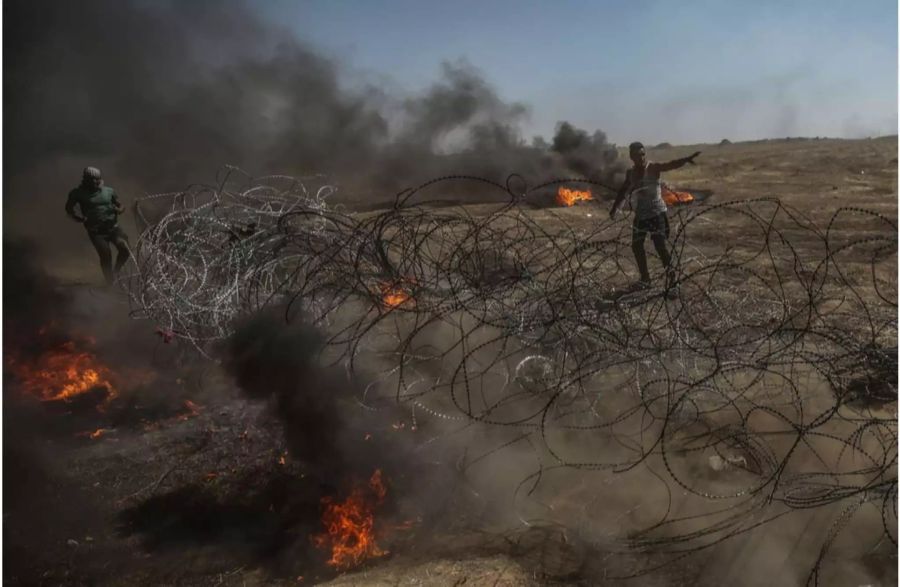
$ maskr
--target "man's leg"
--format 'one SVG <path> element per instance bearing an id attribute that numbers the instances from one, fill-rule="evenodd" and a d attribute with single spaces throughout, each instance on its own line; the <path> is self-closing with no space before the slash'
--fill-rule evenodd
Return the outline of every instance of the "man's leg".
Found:
<path id="1" fill-rule="evenodd" d="M 669 289 L 674 286 L 675 278 L 675 272 L 671 262 L 671 256 L 667 248 L 667 240 L 669 236 L 669 225 L 667 217 L 664 213 L 660 218 L 656 226 L 651 234 L 651 239 L 664 267 L 666 276 L 666 288 Z"/>
<path id="2" fill-rule="evenodd" d="M 123 267 L 130 257 L 130 253 L 128 245 L 127 235 L 123 231 L 119 230 L 116 234 L 115 238 L 113 242 L 117 250 L 116 264 L 113 272 L 117 275 L 121 269 Z"/>
<path id="3" fill-rule="evenodd" d="M 633 224 L 632 241 L 632 248 L 640 274 L 640 280 L 642 284 L 649 285 L 650 281 L 646 255 L 644 247 L 644 242 L 647 232 L 641 222 L 637 221 Z"/>
<path id="4" fill-rule="evenodd" d="M 105 237 L 98 234 L 88 233 L 91 241 L 99 257 L 102 271 L 106 282 L 109 286 L 113 281 L 112 257 L 108 242 Z"/>

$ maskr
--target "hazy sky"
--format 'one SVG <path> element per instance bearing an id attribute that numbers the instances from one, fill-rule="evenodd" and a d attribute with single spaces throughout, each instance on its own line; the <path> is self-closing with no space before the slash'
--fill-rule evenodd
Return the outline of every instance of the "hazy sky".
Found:
<path id="1" fill-rule="evenodd" d="M 793 0 L 586 1 L 547 2 L 500 0 L 463 0 L 436 2 L 419 0 L 341 1 L 257 0 L 259 11 L 347 67 L 348 83 L 377 80 L 415 94 L 438 78 L 441 61 L 465 59 L 480 70 L 504 100 L 525 102 L 532 112 L 524 134 L 551 136 L 557 120 L 568 120 L 582 128 L 606 130 L 611 140 L 686 143 L 791 136 L 859 137 L 897 133 L 897 0 Z"/>

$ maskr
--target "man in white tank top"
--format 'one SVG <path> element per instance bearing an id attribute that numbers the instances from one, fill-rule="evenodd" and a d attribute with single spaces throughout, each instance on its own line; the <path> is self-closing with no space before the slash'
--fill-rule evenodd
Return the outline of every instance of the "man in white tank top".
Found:
<path id="1" fill-rule="evenodd" d="M 629 146 L 629 154 L 634 167 L 628 171 L 624 182 L 618 193 L 609 215 L 613 220 L 626 195 L 633 195 L 634 222 L 632 236 L 632 248 L 640 274 L 639 288 L 646 288 L 650 286 L 650 278 L 644 246 L 645 236 L 649 234 L 666 271 L 667 283 L 667 292 L 674 292 L 674 268 L 670 267 L 671 258 L 666 245 L 666 241 L 669 235 L 669 225 L 667 217 L 667 206 L 662 198 L 660 182 L 660 172 L 677 169 L 688 163 L 693 165 L 699 151 L 687 157 L 664 163 L 654 163 L 647 160 L 644 146 L 637 141 Z"/>

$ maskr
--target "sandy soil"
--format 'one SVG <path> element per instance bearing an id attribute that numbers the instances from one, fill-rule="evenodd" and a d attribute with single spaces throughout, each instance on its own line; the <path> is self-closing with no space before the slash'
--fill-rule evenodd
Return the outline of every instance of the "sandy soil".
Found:
<path id="1" fill-rule="evenodd" d="M 383 543 L 389 553 L 345 574 L 329 569 L 308 538 L 317 533 L 322 488 L 306 465 L 288 455 L 280 421 L 264 404 L 246 399 L 220 369 L 164 343 L 151 325 L 127 323 L 127 306 L 117 294 L 84 285 L 65 286 L 76 299 L 96 301 L 80 305 L 82 336 L 94 336 L 101 360 L 106 349 L 136 344 L 140 350 L 112 366 L 152 372 L 147 381 L 98 411 L 96 402 L 42 404 L 15 396 L 7 371 L 4 413 L 4 579 L 10 585 L 540 585 L 617 584 L 650 585 L 756 584 L 740 553 L 764 549 L 763 539 L 751 537 L 724 552 L 701 553 L 629 582 L 602 580 L 597 561 L 610 554 L 586 547 L 563 530 L 523 529 L 494 520 L 462 489 L 409 528 L 391 533 Z M 863 208 L 897 218 L 897 137 L 866 140 L 799 139 L 648 149 L 651 160 L 666 160 L 701 150 L 700 164 L 667 174 L 666 180 L 679 188 L 711 192 L 705 206 L 746 198 L 777 198 L 822 225 L 842 206 Z M 576 229 L 589 229 L 597 217 L 607 215 L 608 199 L 567 209 L 529 209 L 534 219 L 549 225 L 562 219 Z M 740 222 L 725 220 L 691 235 L 698 246 L 716 246 L 724 234 L 739 241 Z M 870 559 L 852 561 L 855 569 L 870 565 L 868 575 L 843 574 L 896 582 L 896 571 L 886 568 L 885 555 L 876 553 Z M 392 480 L 398 493 L 415 491 L 416 477 Z M 863 235 L 872 225 L 861 220 L 842 229 Z M 796 577 L 769 578 L 768 585 L 793 585 Z M 386 428 L 370 430 L 371 434 L 415 434 Z M 88 268 L 78 281 L 93 282 L 99 277 Z M 101 325 L 94 312 L 118 315 Z M 478 215 L 489 207 L 471 204 L 469 212 Z M 92 439 L 83 434 L 102 428 L 104 434 Z M 392 512 L 398 521 L 410 512 Z M 622 557 L 612 568 L 628 566 Z M 574 496 L 585 489 L 569 488 Z"/>

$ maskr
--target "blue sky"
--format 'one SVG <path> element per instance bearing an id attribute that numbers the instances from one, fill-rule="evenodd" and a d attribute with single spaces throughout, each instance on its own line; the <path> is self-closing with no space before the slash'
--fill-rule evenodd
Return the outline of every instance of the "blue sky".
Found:
<path id="1" fill-rule="evenodd" d="M 522 102 L 530 106 L 530 117 L 523 127 L 525 136 L 552 135 L 556 121 L 567 120 L 591 131 L 602 128 L 614 142 L 642 141 L 684 143 L 789 136 L 861 137 L 897 133 L 897 0 L 738 1 L 688 0 L 684 2 L 639 0 L 618 2 L 582 1 L 541 2 L 500 0 L 440 2 L 402 0 L 332 1 L 266 0 L 256 4 L 265 17 L 283 25 L 327 55 L 341 62 L 348 77 L 380 82 L 412 94 L 423 91 L 438 78 L 440 62 L 464 59 L 476 67 L 504 100 Z"/>

